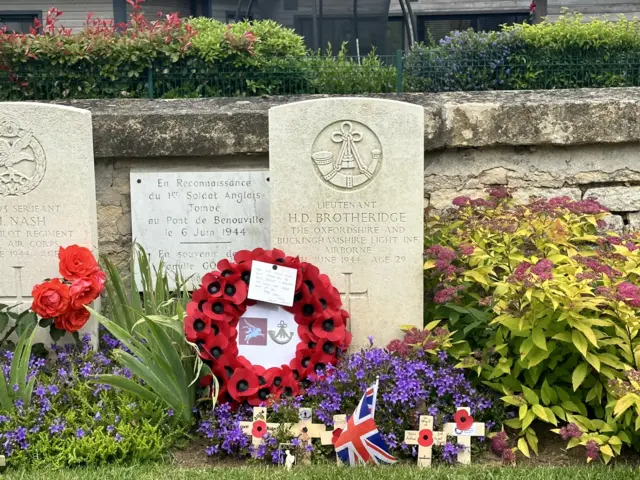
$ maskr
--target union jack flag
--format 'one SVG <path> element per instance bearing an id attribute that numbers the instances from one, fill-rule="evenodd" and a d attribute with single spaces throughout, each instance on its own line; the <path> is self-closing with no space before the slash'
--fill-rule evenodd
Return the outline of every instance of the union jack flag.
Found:
<path id="1" fill-rule="evenodd" d="M 375 423 L 374 418 L 378 386 L 378 381 L 367 389 L 353 415 L 348 421 L 346 426 L 335 442 L 335 448 L 337 456 L 342 463 L 352 465 L 371 463 L 380 464 L 393 464 L 398 460 L 391 455 Z"/>

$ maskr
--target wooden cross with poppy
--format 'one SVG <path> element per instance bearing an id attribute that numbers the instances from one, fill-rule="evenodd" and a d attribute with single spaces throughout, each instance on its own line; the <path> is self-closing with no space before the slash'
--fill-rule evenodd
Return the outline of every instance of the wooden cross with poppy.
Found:
<path id="1" fill-rule="evenodd" d="M 457 407 L 457 411 L 454 417 L 455 423 L 446 423 L 444 430 L 447 435 L 457 437 L 457 442 L 465 448 L 458 453 L 458 461 L 462 464 L 471 464 L 471 437 L 478 437 L 485 436 L 485 423 L 475 423 L 473 418 L 470 414 L 470 409 L 467 407 Z"/>
<path id="2" fill-rule="evenodd" d="M 447 434 L 444 432 L 433 432 L 433 426 L 434 420 L 432 416 L 426 416 L 422 415 L 419 419 L 419 431 L 405 431 L 405 435 L 404 442 L 408 445 L 418 445 L 418 468 L 430 467 L 432 460 L 432 445 L 445 445 Z"/>
<path id="3" fill-rule="evenodd" d="M 253 420 L 249 422 L 248 421 L 240 422 L 240 426 L 243 433 L 252 437 L 252 445 L 255 447 L 259 446 L 263 438 L 267 433 L 271 433 L 275 431 L 280 427 L 284 425 L 290 428 L 290 424 L 267 423 L 267 407 L 254 407 L 253 412 Z"/>
<path id="4" fill-rule="evenodd" d="M 333 419 L 334 429 L 331 431 L 326 431 L 321 434 L 321 445 L 333 445 L 343 430 L 347 425 L 347 415 L 334 415 Z"/>

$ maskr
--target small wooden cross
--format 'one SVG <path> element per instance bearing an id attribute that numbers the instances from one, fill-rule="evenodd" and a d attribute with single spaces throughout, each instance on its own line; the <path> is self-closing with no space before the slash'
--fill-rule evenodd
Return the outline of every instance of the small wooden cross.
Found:
<path id="1" fill-rule="evenodd" d="M 326 429 L 325 425 L 312 423 L 312 410 L 307 408 L 301 408 L 299 411 L 299 423 L 292 424 L 267 423 L 267 407 L 254 407 L 253 412 L 253 421 L 240 422 L 240 426 L 244 434 L 252 437 L 252 446 L 259 446 L 265 434 L 268 433 L 273 434 L 278 428 L 282 427 L 288 430 L 290 434 L 306 444 L 313 438 L 320 438 Z"/>
<path id="2" fill-rule="evenodd" d="M 252 437 L 252 444 L 255 448 L 260 445 L 265 434 L 274 432 L 283 425 L 285 425 L 290 428 L 290 424 L 267 423 L 267 408 L 263 407 L 254 407 L 253 412 L 253 420 L 249 422 L 248 421 L 240 422 L 241 429 L 244 434 Z"/>
<path id="3" fill-rule="evenodd" d="M 300 445 L 304 450 L 302 461 L 305 463 L 311 463 L 311 453 L 306 451 L 306 446 L 309 445 L 313 438 L 320 438 L 326 430 L 326 426 L 323 424 L 316 424 L 312 423 L 312 408 L 299 408 L 299 422 L 291 426 L 290 430 L 290 434 L 295 437 L 300 441 Z"/>
<path id="4" fill-rule="evenodd" d="M 433 426 L 434 420 L 432 416 L 426 416 L 422 415 L 419 419 L 419 431 L 405 431 L 405 435 L 404 442 L 408 445 L 418 445 L 418 468 L 430 467 L 432 460 L 432 445 L 444 445 L 446 442 L 447 434 L 444 432 L 433 432 Z"/>
<path id="5" fill-rule="evenodd" d="M 308 443 L 311 439 L 318 438 L 322 438 L 322 436 L 326 430 L 326 426 L 323 424 L 316 424 L 312 423 L 312 409 L 308 408 L 299 408 L 299 422 L 291 426 L 290 433 L 296 437 L 302 442 Z"/>
<path id="6" fill-rule="evenodd" d="M 333 445 L 333 431 L 337 429 L 344 429 L 347 425 L 347 420 L 346 415 L 334 415 L 333 420 L 334 426 L 332 431 L 326 431 L 321 434 L 321 445 Z"/>
<path id="7" fill-rule="evenodd" d="M 476 437 L 485 436 L 485 423 L 475 423 L 468 407 L 458 407 L 455 418 L 457 423 L 446 423 L 444 430 L 447 435 L 457 437 L 457 442 L 465 448 L 458 453 L 458 461 L 462 464 L 471 464 L 471 437 Z"/>
<path id="8" fill-rule="evenodd" d="M 6 465 L 6 459 L 4 455 L 0 455 L 0 467 L 5 467 Z"/>

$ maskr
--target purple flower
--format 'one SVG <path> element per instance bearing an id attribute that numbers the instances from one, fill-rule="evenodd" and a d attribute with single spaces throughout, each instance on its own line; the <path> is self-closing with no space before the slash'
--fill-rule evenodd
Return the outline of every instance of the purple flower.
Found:
<path id="1" fill-rule="evenodd" d="M 108 425 L 106 429 L 108 433 L 113 433 L 113 432 L 115 429 L 113 425 Z"/>
<path id="2" fill-rule="evenodd" d="M 53 395 L 54 396 L 58 394 L 59 392 L 59 388 L 55 385 L 50 385 L 48 388 L 49 394 Z"/>
<path id="3" fill-rule="evenodd" d="M 85 432 L 82 428 L 78 428 L 75 434 L 76 438 L 80 439 L 84 437 L 85 436 Z"/>
<path id="4" fill-rule="evenodd" d="M 120 442 L 122 441 L 124 437 L 123 438 L 120 434 L 116 434 L 115 437 L 116 442 Z"/>
<path id="5" fill-rule="evenodd" d="M 49 431 L 51 435 L 62 433 L 66 427 L 66 423 L 62 420 L 58 418 L 56 418 L 53 424 L 49 427 Z"/>

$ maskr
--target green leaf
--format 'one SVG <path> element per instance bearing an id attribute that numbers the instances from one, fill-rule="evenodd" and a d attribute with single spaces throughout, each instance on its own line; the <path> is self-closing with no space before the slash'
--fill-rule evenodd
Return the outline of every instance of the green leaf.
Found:
<path id="1" fill-rule="evenodd" d="M 524 438 L 520 438 L 517 443 L 518 450 L 524 455 L 528 458 L 530 458 L 530 455 L 529 448 L 525 439 Z"/>
<path id="2" fill-rule="evenodd" d="M 637 394 L 633 393 L 628 393 L 616 401 L 614 409 L 614 415 L 617 416 L 622 414 L 628 409 L 635 404 L 638 399 Z"/>
<path id="3" fill-rule="evenodd" d="M 529 410 L 522 421 L 522 422 L 521 426 L 522 430 L 526 430 L 535 419 L 535 415 L 534 415 L 533 411 Z"/>
<path id="4" fill-rule="evenodd" d="M 542 386 L 541 391 L 541 395 L 544 405 L 555 404 L 557 401 L 558 397 L 554 389 L 549 386 L 547 379 L 545 379 Z"/>
<path id="5" fill-rule="evenodd" d="M 532 405 L 538 404 L 539 402 L 538 396 L 536 394 L 533 390 L 523 385 L 522 387 L 523 393 L 524 396 L 528 403 Z"/>
<path id="6" fill-rule="evenodd" d="M 533 342 L 536 346 L 542 350 L 546 351 L 547 349 L 546 338 L 544 332 L 541 328 L 537 327 L 533 329 L 532 334 L 532 338 Z"/>
<path id="7" fill-rule="evenodd" d="M 5 312 L 0 311 L 0 332 L 3 332 L 7 327 L 9 323 L 9 315 Z"/>
<path id="8" fill-rule="evenodd" d="M 524 404 L 519 407 L 519 419 L 522 420 L 524 419 L 528 411 L 528 405 Z"/>
<path id="9" fill-rule="evenodd" d="M 583 334 L 578 331 L 574 330 L 572 333 L 572 341 L 574 345 L 582 355 L 586 357 L 588 345 L 587 340 Z"/>
<path id="10" fill-rule="evenodd" d="M 548 417 L 547 412 L 543 406 L 538 404 L 538 405 L 533 405 L 532 410 L 536 417 L 548 423 L 554 423 L 555 418 L 553 417 Z"/>
<path id="11" fill-rule="evenodd" d="M 65 330 L 63 330 L 57 329 L 54 325 L 50 325 L 50 336 L 54 342 L 56 342 L 60 340 L 65 334 Z"/>
<path id="12" fill-rule="evenodd" d="M 587 363 L 583 362 L 575 368 L 572 377 L 573 391 L 577 391 L 580 386 L 583 382 L 588 372 L 589 367 Z"/>

